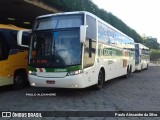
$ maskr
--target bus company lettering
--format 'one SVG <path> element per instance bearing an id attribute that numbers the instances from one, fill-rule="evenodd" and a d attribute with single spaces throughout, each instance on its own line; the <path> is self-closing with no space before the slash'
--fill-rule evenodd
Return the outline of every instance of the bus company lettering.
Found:
<path id="1" fill-rule="evenodd" d="M 108 56 L 112 54 L 112 50 L 109 50 L 106 48 L 103 49 L 103 54 L 104 56 Z"/>
<path id="2" fill-rule="evenodd" d="M 108 65 L 112 64 L 113 63 L 115 62 L 111 60 L 108 60 Z"/>
<path id="3" fill-rule="evenodd" d="M 67 69 L 56 69 L 53 71 L 58 72 L 67 72 Z"/>

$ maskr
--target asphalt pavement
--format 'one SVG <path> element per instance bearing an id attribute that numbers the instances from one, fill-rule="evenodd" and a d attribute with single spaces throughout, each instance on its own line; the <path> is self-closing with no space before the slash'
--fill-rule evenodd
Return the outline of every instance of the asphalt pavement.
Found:
<path id="1" fill-rule="evenodd" d="M 120 77 L 106 82 L 104 86 L 101 90 L 97 91 L 91 88 L 81 89 L 64 89 L 44 88 L 40 88 L 28 87 L 24 89 L 18 90 L 13 90 L 9 87 L 0 88 L 0 111 L 36 111 L 34 112 L 43 111 L 84 111 L 86 112 L 86 116 L 72 117 L 51 117 L 39 118 L 37 119 L 49 120 L 47 119 L 60 120 L 117 120 L 136 120 L 134 119 L 141 120 L 152 120 L 150 119 L 156 120 L 160 119 L 160 117 L 98 117 L 100 116 L 94 117 L 87 117 L 87 113 L 86 111 L 152 111 L 150 112 L 160 111 L 160 67 L 156 66 L 150 66 L 148 70 L 143 70 L 142 72 L 138 72 L 132 73 L 132 75 L 127 79 Z M 21 118 L 5 118 L 8 119 L 23 119 Z M 35 119 L 33 118 L 24 118 L 27 119 Z"/>

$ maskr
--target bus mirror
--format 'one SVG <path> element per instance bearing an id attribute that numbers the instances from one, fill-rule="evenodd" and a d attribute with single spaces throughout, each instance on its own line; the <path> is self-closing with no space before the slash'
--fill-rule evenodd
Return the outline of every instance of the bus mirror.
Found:
<path id="1" fill-rule="evenodd" d="M 26 33 L 30 34 L 31 30 L 20 30 L 17 35 L 17 42 L 19 46 L 26 47 L 27 47 L 28 49 L 29 45 L 25 44 L 22 43 L 27 43 L 25 42 L 26 40 L 27 39 L 23 39 L 24 35 L 24 33 Z M 29 35 L 27 40 L 28 42 L 29 44 Z"/>
<path id="2" fill-rule="evenodd" d="M 80 41 L 81 43 L 85 43 L 86 37 L 86 28 L 89 27 L 85 25 L 81 25 L 80 28 Z"/>

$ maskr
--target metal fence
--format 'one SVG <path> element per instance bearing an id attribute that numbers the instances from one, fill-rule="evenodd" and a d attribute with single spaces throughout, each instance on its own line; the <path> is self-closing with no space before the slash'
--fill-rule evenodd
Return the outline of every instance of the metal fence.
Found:
<path id="1" fill-rule="evenodd" d="M 153 66 L 160 66 L 160 61 L 150 61 L 150 64 L 148 65 Z"/>

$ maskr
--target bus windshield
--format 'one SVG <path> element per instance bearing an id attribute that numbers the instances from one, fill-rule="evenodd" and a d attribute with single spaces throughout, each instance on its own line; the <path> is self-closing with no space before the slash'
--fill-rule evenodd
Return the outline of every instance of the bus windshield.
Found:
<path id="1" fill-rule="evenodd" d="M 63 68 L 69 66 L 77 65 L 81 64 L 81 55 L 82 49 L 79 36 L 79 30 L 73 29 L 72 30 L 54 31 L 53 30 L 47 31 L 41 31 L 33 32 L 33 34 L 31 36 L 31 42 L 29 64 L 36 67 L 52 67 Z"/>

